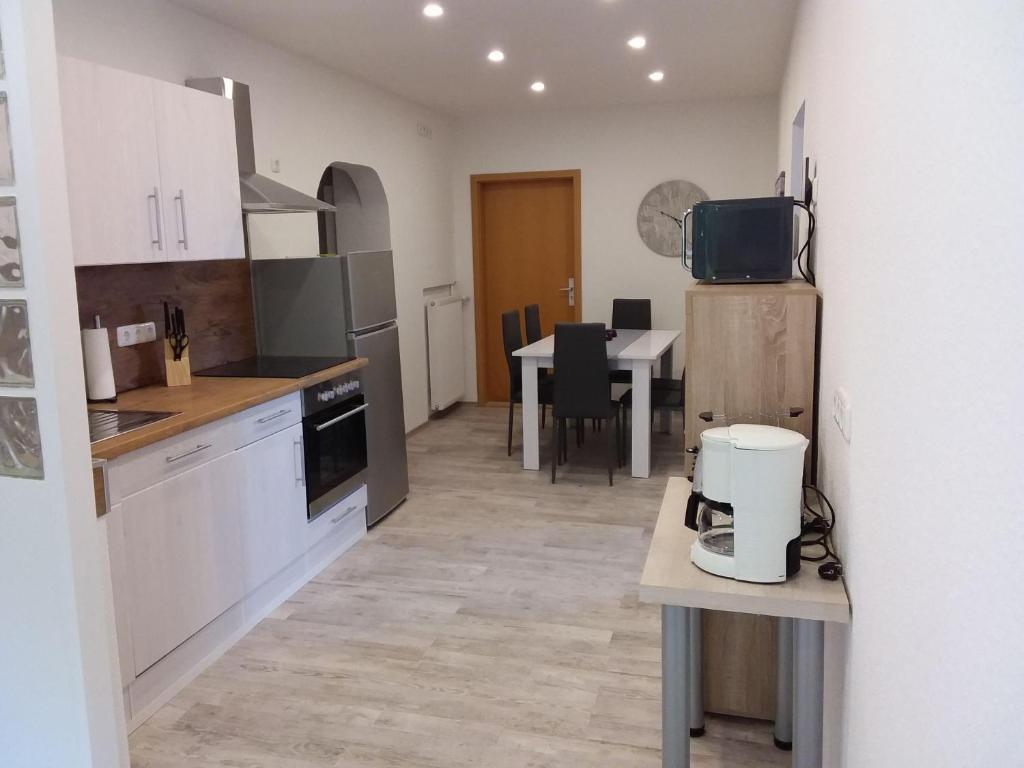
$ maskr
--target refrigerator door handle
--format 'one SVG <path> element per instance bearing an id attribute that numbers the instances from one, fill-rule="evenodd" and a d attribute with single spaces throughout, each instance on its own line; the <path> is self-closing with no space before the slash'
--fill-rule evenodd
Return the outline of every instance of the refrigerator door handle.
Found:
<path id="1" fill-rule="evenodd" d="M 370 337 L 396 329 L 398 328 L 394 320 L 379 326 L 371 326 L 367 329 L 360 329 L 347 332 L 348 339 L 360 339 Z"/>

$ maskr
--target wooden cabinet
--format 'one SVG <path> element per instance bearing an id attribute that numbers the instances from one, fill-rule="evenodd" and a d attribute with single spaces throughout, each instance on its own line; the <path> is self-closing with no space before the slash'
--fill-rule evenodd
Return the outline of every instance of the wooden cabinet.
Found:
<path id="1" fill-rule="evenodd" d="M 162 200 L 167 226 L 167 248 L 170 260 L 192 260 L 240 258 L 244 255 L 242 221 L 233 109 L 231 101 L 213 94 L 160 81 L 152 81 L 161 179 Z"/>
<path id="2" fill-rule="evenodd" d="M 786 427 L 812 438 L 817 290 L 801 280 L 778 284 L 698 285 L 686 290 L 686 378 L 684 439 L 687 448 L 699 445 L 699 434 L 705 429 L 730 423 L 760 423 Z M 714 421 L 707 423 L 699 417 L 704 411 L 714 414 Z M 804 456 L 808 477 L 812 455 L 810 447 Z M 692 472 L 692 455 L 687 453 L 687 473 Z M 803 409 L 798 417 L 788 417 L 790 409 Z"/>
<path id="3" fill-rule="evenodd" d="M 60 62 L 61 103 L 74 257 L 76 266 L 116 263 L 139 263 L 167 260 L 166 250 L 162 249 L 162 220 L 156 126 L 150 78 L 63 57 Z"/>
<path id="4" fill-rule="evenodd" d="M 127 593 L 135 671 L 138 675 L 243 597 L 244 591 L 242 560 L 242 505 L 236 484 L 241 472 L 238 453 L 231 453 L 124 498 L 121 505 L 124 529 Z"/>
<path id="5" fill-rule="evenodd" d="M 249 593 L 305 553 L 307 519 L 302 446 L 302 425 L 296 425 L 244 447 L 237 452 L 241 474 L 243 566 L 245 591 Z"/>
<path id="6" fill-rule="evenodd" d="M 739 422 L 771 424 L 798 431 L 812 440 L 817 302 L 817 290 L 801 280 L 778 284 L 696 285 L 686 291 L 686 378 L 684 440 L 687 448 L 699 445 L 699 434 L 706 428 Z M 767 617 L 704 611 L 704 694 L 706 711 L 766 719 L 774 718 L 775 674 L 774 620 Z M 812 448 L 805 454 L 805 477 L 811 479 Z M 686 472 L 692 473 L 693 454 L 686 454 Z M 709 423 L 700 418 L 701 412 L 711 412 L 715 419 Z M 800 416 L 788 417 L 790 409 L 802 409 Z"/>
<path id="7" fill-rule="evenodd" d="M 76 59 L 60 59 L 61 105 L 75 266 L 244 257 L 240 198 L 233 112 L 230 102 L 214 95 Z"/>

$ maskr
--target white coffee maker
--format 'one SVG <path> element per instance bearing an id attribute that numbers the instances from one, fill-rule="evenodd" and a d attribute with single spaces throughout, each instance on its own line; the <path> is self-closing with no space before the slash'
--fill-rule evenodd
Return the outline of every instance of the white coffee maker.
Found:
<path id="1" fill-rule="evenodd" d="M 706 429 L 700 436 L 701 443 L 694 468 L 693 489 L 687 505 L 685 524 L 699 533 L 691 548 L 691 559 L 701 569 L 713 574 L 744 581 L 767 583 L 784 581 L 799 571 L 802 504 L 802 482 L 804 454 L 809 441 L 799 433 L 779 427 L 746 424 Z"/>

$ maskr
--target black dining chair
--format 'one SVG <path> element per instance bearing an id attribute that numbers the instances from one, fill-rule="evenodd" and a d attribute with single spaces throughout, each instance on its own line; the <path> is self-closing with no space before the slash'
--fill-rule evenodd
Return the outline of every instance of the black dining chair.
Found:
<path id="1" fill-rule="evenodd" d="M 651 330 L 652 324 L 652 305 L 650 299 L 634 299 L 614 298 L 612 312 L 612 328 L 626 330 L 630 329 L 639 330 Z M 612 383 L 623 384 L 629 384 L 633 381 L 631 371 L 625 370 L 611 370 L 610 379 Z"/>
<path id="2" fill-rule="evenodd" d="M 651 414 L 652 422 L 655 411 L 665 410 L 682 414 L 685 412 L 685 368 L 680 379 L 668 378 L 651 378 Z M 632 408 L 633 396 L 633 389 L 629 388 L 618 400 L 622 408 L 622 427 L 620 441 L 620 461 L 625 462 L 629 414 Z"/>
<path id="3" fill-rule="evenodd" d="M 604 323 L 559 323 L 555 325 L 554 354 L 554 388 L 552 456 L 552 484 L 556 478 L 556 468 L 559 456 L 565 454 L 565 438 L 568 420 L 576 420 L 579 441 L 579 423 L 585 419 L 615 420 L 615 432 L 607 428 L 609 486 L 613 484 L 613 470 L 619 456 L 620 434 L 620 404 L 611 398 L 605 329 Z"/>
<path id="4" fill-rule="evenodd" d="M 502 313 L 502 334 L 504 351 L 509 372 L 509 404 L 507 446 L 508 456 L 512 455 L 512 440 L 514 416 L 514 405 L 522 402 L 522 359 L 511 354 L 523 346 L 519 310 L 510 310 Z M 549 380 L 538 380 L 538 401 L 545 407 L 553 402 L 552 398 L 553 382 Z"/>
<path id="5" fill-rule="evenodd" d="M 527 343 L 531 344 L 542 339 L 543 335 L 540 317 L 539 304 L 529 304 L 524 309 L 524 318 Z"/>
<path id="6" fill-rule="evenodd" d="M 543 334 L 540 316 L 539 304 L 529 304 L 524 309 L 524 319 L 527 345 L 542 340 Z M 547 404 L 541 403 L 541 428 L 545 428 L 546 418 L 546 412 Z M 544 368 L 538 369 L 538 375 L 540 380 L 547 380 L 550 376 L 550 371 Z"/>

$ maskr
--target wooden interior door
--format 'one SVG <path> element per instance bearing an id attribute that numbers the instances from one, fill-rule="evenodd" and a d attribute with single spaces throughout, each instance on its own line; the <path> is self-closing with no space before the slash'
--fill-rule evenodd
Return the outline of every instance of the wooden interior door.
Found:
<path id="1" fill-rule="evenodd" d="M 509 378 L 501 331 L 501 314 L 507 310 L 519 309 L 521 317 L 526 304 L 539 304 L 543 333 L 552 333 L 555 322 L 571 322 L 580 320 L 580 171 L 554 171 L 513 174 L 489 174 L 472 176 L 472 195 L 474 239 L 474 275 L 476 301 L 478 397 L 481 402 L 507 402 Z M 575 285 L 573 302 L 566 291 L 571 279 Z"/>

